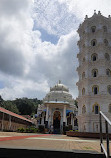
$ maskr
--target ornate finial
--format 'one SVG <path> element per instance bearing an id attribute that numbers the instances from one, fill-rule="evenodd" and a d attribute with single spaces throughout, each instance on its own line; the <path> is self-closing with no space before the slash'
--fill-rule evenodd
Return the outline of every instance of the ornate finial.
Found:
<path id="1" fill-rule="evenodd" d="M 88 17 L 88 15 L 86 15 L 85 18 L 86 20 Z"/>
<path id="2" fill-rule="evenodd" d="M 61 80 L 59 80 L 59 84 L 61 84 Z"/>
<path id="3" fill-rule="evenodd" d="M 101 15 L 101 13 L 102 12 L 98 11 L 98 15 Z"/>
<path id="4" fill-rule="evenodd" d="M 96 14 L 96 10 L 94 10 L 94 14 Z"/>

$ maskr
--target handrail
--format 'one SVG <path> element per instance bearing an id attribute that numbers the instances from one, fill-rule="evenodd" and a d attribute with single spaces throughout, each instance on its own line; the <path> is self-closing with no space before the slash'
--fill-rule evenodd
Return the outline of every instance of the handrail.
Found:
<path id="1" fill-rule="evenodd" d="M 109 138 L 108 127 L 108 123 L 111 127 L 111 121 L 106 117 L 102 111 L 100 111 L 99 114 L 100 128 L 100 140 L 101 152 L 104 152 L 105 156 L 107 157 L 105 158 L 109 158 L 110 154 L 109 147 Z M 106 137 L 107 151 L 105 148 L 103 144 L 103 139 L 102 126 L 102 116 L 105 120 L 106 133 Z"/>

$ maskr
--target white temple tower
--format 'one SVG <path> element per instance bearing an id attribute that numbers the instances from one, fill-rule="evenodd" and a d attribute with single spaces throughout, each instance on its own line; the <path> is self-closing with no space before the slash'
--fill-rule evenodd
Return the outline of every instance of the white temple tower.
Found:
<path id="1" fill-rule="evenodd" d="M 79 54 L 77 55 L 79 63 L 79 67 L 77 69 L 79 77 L 79 81 L 77 83 L 78 88 L 79 92 L 79 95 L 77 99 L 78 103 L 78 118 L 79 132 L 99 132 L 99 110 L 101 110 L 111 121 L 111 17 L 109 16 L 108 18 L 101 15 L 100 10 L 97 15 L 95 11 L 94 14 L 91 18 L 86 17 L 84 21 L 79 27 L 78 31 L 80 38 L 78 42 L 79 50 Z"/>

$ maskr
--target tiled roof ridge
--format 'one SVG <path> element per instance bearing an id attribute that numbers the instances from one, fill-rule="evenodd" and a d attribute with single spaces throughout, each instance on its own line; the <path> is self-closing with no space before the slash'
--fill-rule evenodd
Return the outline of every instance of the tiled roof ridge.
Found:
<path id="1" fill-rule="evenodd" d="M 10 115 L 21 119 L 32 123 L 32 121 L 22 116 L 8 110 L 0 106 L 0 111 Z"/>

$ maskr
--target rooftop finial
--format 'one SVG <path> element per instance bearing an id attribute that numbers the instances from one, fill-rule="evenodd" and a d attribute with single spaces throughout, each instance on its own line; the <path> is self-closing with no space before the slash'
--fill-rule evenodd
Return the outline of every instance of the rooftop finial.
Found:
<path id="1" fill-rule="evenodd" d="M 61 84 L 61 80 L 59 80 L 59 84 Z"/>
<path id="2" fill-rule="evenodd" d="M 86 20 L 88 17 L 88 15 L 86 15 L 85 18 Z"/>
<path id="3" fill-rule="evenodd" d="M 96 10 L 94 10 L 94 14 L 96 14 Z"/>
<path id="4" fill-rule="evenodd" d="M 101 15 L 101 13 L 102 12 L 98 11 L 98 15 Z"/>

